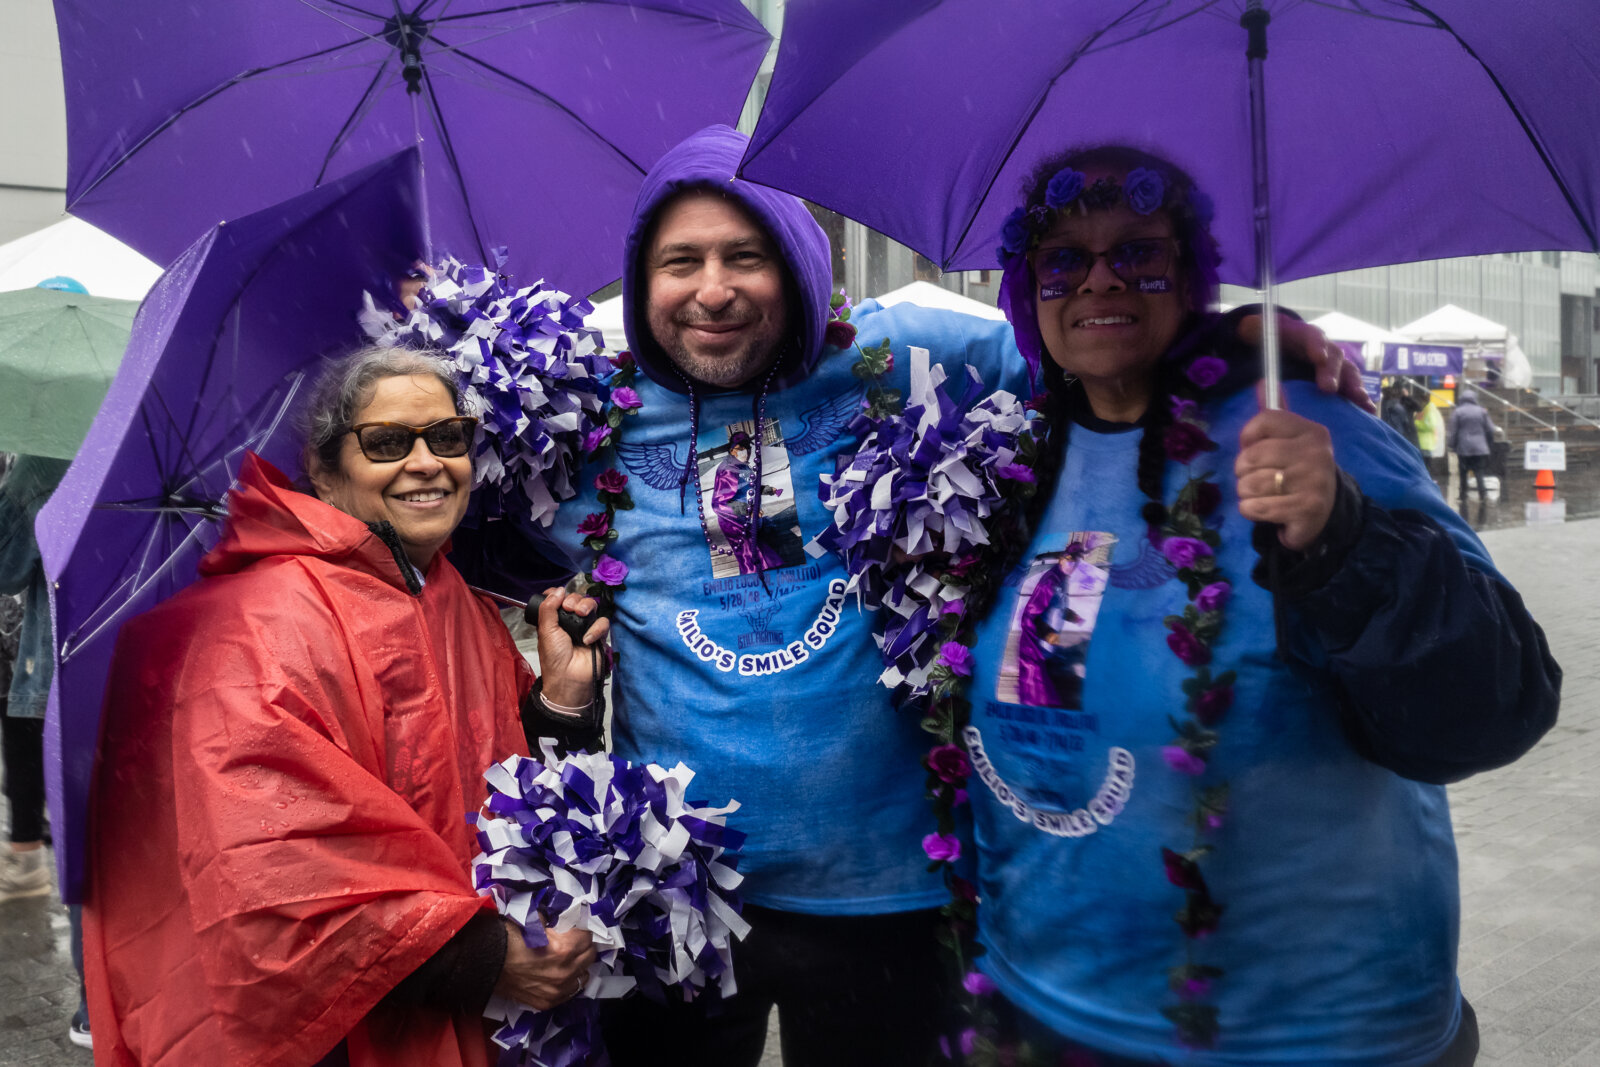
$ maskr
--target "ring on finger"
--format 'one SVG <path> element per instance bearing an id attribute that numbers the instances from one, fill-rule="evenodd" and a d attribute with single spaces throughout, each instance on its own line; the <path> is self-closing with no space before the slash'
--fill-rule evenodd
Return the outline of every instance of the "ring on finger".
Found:
<path id="1" fill-rule="evenodd" d="M 1283 495 L 1285 492 L 1285 474 L 1282 469 L 1274 470 L 1273 495 Z"/>

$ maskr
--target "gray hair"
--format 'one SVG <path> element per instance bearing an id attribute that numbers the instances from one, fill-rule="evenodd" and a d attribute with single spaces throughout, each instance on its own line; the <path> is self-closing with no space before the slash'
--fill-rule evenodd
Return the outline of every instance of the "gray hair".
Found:
<path id="1" fill-rule="evenodd" d="M 298 420 L 304 444 L 303 461 L 308 475 L 318 470 L 338 471 L 344 435 L 350 431 L 355 415 L 370 402 L 378 382 L 386 378 L 429 374 L 446 386 L 458 415 L 463 413 L 463 400 L 455 373 L 449 364 L 435 351 L 376 345 L 368 345 L 328 362 L 313 383 Z"/>

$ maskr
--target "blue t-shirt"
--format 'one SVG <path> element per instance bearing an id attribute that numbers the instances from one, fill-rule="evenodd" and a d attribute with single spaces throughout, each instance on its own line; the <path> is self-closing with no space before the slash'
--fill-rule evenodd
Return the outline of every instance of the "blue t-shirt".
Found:
<path id="1" fill-rule="evenodd" d="M 818 477 L 858 443 L 844 428 L 859 410 L 864 385 L 851 372 L 857 352 L 829 350 L 808 379 L 765 398 L 760 534 L 749 537 L 748 506 L 755 456 L 741 451 L 736 435 L 756 436 L 754 398 L 749 392 L 713 393 L 700 397 L 697 437 L 689 440 L 689 399 L 642 377 L 635 383 L 643 408 L 622 423 L 619 462 L 636 507 L 616 515 L 619 539 L 609 553 L 629 566 L 626 589 L 618 595 L 612 640 L 621 660 L 615 677 L 614 747 L 624 758 L 672 764 L 681 759 L 697 772 L 694 795 L 717 802 L 736 798 L 742 805 L 729 824 L 749 834 L 741 862 L 747 899 L 765 907 L 819 914 L 873 914 L 937 906 L 947 898 L 939 877 L 929 874 L 919 841 L 933 826 L 920 759 L 931 743 L 914 714 L 894 709 L 890 691 L 876 681 L 884 666 L 872 637 L 877 619 L 843 594 L 847 576 L 834 555 L 812 558 L 803 548 L 831 519 L 818 498 Z M 909 345 L 926 348 L 953 375 L 970 362 L 993 388 L 1022 389 L 1024 366 L 1006 323 L 903 305 L 884 310 L 869 300 L 853 316 L 863 346 L 890 337 L 896 365 L 884 384 L 906 389 Z M 585 514 L 597 510 L 593 465 L 581 474 L 579 498 L 564 505 L 553 532 L 581 566 L 590 559 L 574 529 Z M 679 480 L 693 447 L 696 470 L 680 500 Z"/>
<path id="2" fill-rule="evenodd" d="M 1009 998 L 1059 1033 L 1110 1053 L 1150 1059 L 1180 1056 L 1160 1007 L 1173 1003 L 1165 970 L 1183 962 L 1183 934 L 1173 918 L 1184 897 L 1164 876 L 1160 848 L 1192 848 L 1190 781 L 1160 755 L 1185 713 L 1181 683 L 1193 673 L 1166 647 L 1163 620 L 1187 604 L 1185 588 L 1148 538 L 1135 476 L 1141 431 L 1099 433 L 1074 425 L 1056 492 L 1021 563 L 1009 575 L 976 645 L 969 744 L 981 890 L 982 965 Z M 1252 581 L 1251 524 L 1240 518 L 1232 470 L 1241 427 L 1258 410 L 1252 390 L 1209 404 L 1210 435 L 1221 450 L 1197 457 L 1193 469 L 1219 471 L 1220 564 L 1233 589 L 1211 669 L 1237 671 L 1236 698 L 1202 783 L 1230 782 L 1229 814 L 1202 866 L 1212 895 L 1225 909 L 1216 934 L 1198 942 L 1197 961 L 1226 969 L 1214 988 L 1222 1040 L 1215 1051 L 1181 1052 L 1181 1063 L 1201 1065 L 1422 1065 L 1442 1055 L 1460 1023 L 1455 958 L 1458 927 L 1457 864 L 1444 788 L 1411 782 L 1359 757 L 1345 740 L 1329 681 L 1275 658 L 1272 598 Z M 1420 509 L 1445 528 L 1474 566 L 1492 572 L 1486 552 L 1445 504 L 1410 447 L 1377 420 L 1300 382 L 1287 384 L 1289 408 L 1331 428 L 1338 462 L 1379 505 Z M 1168 463 L 1165 500 L 1190 476 L 1183 465 Z"/>

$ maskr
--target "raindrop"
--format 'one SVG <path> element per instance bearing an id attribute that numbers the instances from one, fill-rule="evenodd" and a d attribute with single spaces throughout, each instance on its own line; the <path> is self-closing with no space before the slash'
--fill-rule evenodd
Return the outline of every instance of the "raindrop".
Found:
<path id="1" fill-rule="evenodd" d="M 139 79 L 136 77 L 131 79 L 132 83 L 132 87 L 137 98 L 143 100 L 144 96 L 141 83 Z"/>
<path id="2" fill-rule="evenodd" d="M 247 139 L 245 138 L 240 138 L 240 143 L 247 157 L 253 159 L 253 151 Z"/>

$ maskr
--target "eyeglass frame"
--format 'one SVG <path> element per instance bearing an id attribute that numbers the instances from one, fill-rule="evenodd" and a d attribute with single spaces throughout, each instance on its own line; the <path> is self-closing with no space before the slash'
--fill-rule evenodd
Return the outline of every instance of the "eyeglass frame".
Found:
<path id="1" fill-rule="evenodd" d="M 387 421 L 372 421 L 353 425 L 345 432 L 356 437 L 358 448 L 367 460 L 374 463 L 387 463 L 402 462 L 414 452 L 416 441 L 421 439 L 429 453 L 438 459 L 452 459 L 467 456 L 472 452 L 473 432 L 479 422 L 475 416 L 456 415 L 437 420 L 421 427 L 399 422 Z M 403 429 L 411 433 L 411 438 L 402 454 L 391 459 L 378 458 L 369 453 L 361 433 L 366 428 L 381 427 Z M 454 455 L 439 455 L 425 435 L 435 427 L 449 423 L 463 424 L 465 447 L 461 453 Z"/>
<path id="2" fill-rule="evenodd" d="M 1097 262 L 1104 260 L 1108 269 L 1125 287 L 1133 288 L 1138 282 L 1167 277 L 1181 257 L 1182 241 L 1174 235 L 1153 235 L 1146 237 L 1136 237 L 1120 241 L 1099 252 L 1092 252 L 1086 246 L 1069 244 L 1043 245 L 1030 252 L 1028 262 L 1041 296 L 1045 296 L 1045 290 L 1061 283 L 1044 283 L 1038 266 L 1039 258 L 1046 253 L 1070 249 L 1085 253 L 1089 257 L 1082 277 L 1075 282 L 1063 285 L 1063 291 L 1053 294 L 1057 297 L 1066 296 L 1070 292 L 1081 287 L 1092 273 Z M 1160 274 L 1125 278 L 1112 266 L 1111 254 L 1129 245 L 1147 242 L 1166 244 L 1169 257 Z"/>

